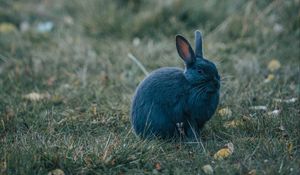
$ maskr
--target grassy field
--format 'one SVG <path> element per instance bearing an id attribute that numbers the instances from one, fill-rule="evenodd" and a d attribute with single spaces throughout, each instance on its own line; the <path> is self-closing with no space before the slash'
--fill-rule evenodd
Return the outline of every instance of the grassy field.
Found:
<path id="1" fill-rule="evenodd" d="M 110 1 L 98 0 L 26 0 L 22 1 L 0 0 L 0 174 L 99 174 L 204 174 L 203 165 L 211 165 L 214 174 L 300 174 L 300 24 L 300 0 L 274 0 L 259 1 L 233 0 L 223 1 L 213 0 L 207 1 L 193 0 L 189 1 L 179 0 L 160 1 L 132 0 L 114 0 Z M 221 98 L 217 112 L 204 128 L 199 143 L 166 142 L 158 140 L 141 140 L 132 132 L 129 115 L 131 98 L 137 85 L 146 76 L 138 65 L 129 58 L 128 54 L 134 55 L 149 72 L 160 67 L 169 66 L 183 67 L 183 63 L 177 54 L 175 44 L 175 35 L 179 33 L 193 41 L 193 32 L 197 29 L 202 30 L 204 37 L 205 56 L 216 63 L 222 77 Z M 234 147 L 233 153 L 221 160 L 214 158 L 214 154 L 231 142 Z"/>

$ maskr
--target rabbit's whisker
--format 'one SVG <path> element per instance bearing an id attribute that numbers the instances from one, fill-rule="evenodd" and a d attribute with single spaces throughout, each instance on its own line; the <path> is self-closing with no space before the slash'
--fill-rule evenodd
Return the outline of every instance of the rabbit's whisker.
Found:
<path id="1" fill-rule="evenodd" d="M 196 99 L 198 102 L 199 98 L 201 98 L 202 94 L 206 92 L 207 90 L 206 91 L 207 87 L 205 86 L 201 86 L 201 87 L 196 89 L 196 94 L 195 92 L 196 96 Z"/>

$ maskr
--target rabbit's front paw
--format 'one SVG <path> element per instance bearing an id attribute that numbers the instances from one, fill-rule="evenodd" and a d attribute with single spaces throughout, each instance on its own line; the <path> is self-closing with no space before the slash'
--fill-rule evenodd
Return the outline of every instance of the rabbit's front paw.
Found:
<path id="1" fill-rule="evenodd" d="M 186 136 L 185 138 L 186 142 L 193 142 L 198 141 L 199 135 L 200 135 L 198 131 L 195 129 L 191 127 L 189 127 L 186 131 Z"/>

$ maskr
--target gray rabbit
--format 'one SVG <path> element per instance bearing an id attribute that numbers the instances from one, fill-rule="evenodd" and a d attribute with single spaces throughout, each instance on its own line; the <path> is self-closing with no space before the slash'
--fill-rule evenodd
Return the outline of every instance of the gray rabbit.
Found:
<path id="1" fill-rule="evenodd" d="M 185 66 L 185 70 L 174 67 L 166 67 L 155 70 L 141 82 L 137 88 L 132 102 L 131 111 L 131 123 L 136 134 L 143 138 L 152 138 L 156 137 L 164 139 L 169 139 L 176 138 L 183 136 L 188 139 L 194 139 L 198 137 L 201 129 L 204 125 L 213 115 L 218 105 L 219 101 L 220 78 L 215 64 L 203 57 L 202 46 L 202 37 L 200 31 L 195 31 L 195 53 L 188 41 L 181 35 L 176 35 L 176 45 L 179 56 L 183 59 Z"/>

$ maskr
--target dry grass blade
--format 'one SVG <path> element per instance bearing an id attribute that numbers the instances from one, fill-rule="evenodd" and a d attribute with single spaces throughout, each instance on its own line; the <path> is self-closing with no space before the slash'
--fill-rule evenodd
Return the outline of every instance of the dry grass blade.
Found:
<path id="1" fill-rule="evenodd" d="M 146 76 L 149 74 L 149 73 L 139 60 L 134 56 L 130 53 L 128 53 L 128 57 L 135 63 L 136 63 L 136 64 L 143 72 Z"/>

